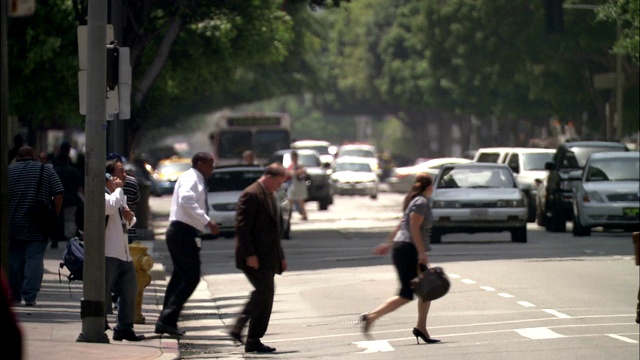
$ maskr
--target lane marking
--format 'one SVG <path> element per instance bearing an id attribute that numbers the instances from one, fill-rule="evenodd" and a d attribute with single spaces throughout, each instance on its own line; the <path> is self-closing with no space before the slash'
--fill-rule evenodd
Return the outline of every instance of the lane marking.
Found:
<path id="1" fill-rule="evenodd" d="M 513 298 L 514 296 L 507 293 L 499 293 L 498 295 L 505 298 Z"/>
<path id="2" fill-rule="evenodd" d="M 639 343 L 638 342 L 638 341 L 625 337 L 619 335 L 613 334 L 605 334 L 608 336 L 615 339 L 630 343 L 635 344 Z"/>
<path id="3" fill-rule="evenodd" d="M 487 286 L 481 286 L 480 288 L 486 291 L 491 291 L 489 292 L 495 291 L 495 288 Z"/>
<path id="4" fill-rule="evenodd" d="M 535 307 L 535 305 L 529 302 L 525 301 L 517 301 L 518 304 L 525 307 Z"/>
<path id="5" fill-rule="evenodd" d="M 460 281 L 466 284 L 475 284 L 476 282 L 470 279 L 463 279 Z"/>
<path id="6" fill-rule="evenodd" d="M 358 353 L 368 353 L 385 352 L 390 352 L 396 350 L 391 346 L 387 340 L 378 340 L 376 341 L 364 341 L 352 342 L 358 347 L 365 350 Z"/>
<path id="7" fill-rule="evenodd" d="M 461 277 L 460 275 L 456 274 L 448 274 L 448 277 L 452 278 L 456 278 L 456 279 Z"/>
<path id="8" fill-rule="evenodd" d="M 539 339 L 544 339 L 561 338 L 566 336 L 557 333 L 548 328 L 544 327 L 540 327 L 536 328 L 531 328 L 515 329 L 516 332 L 522 336 L 532 339 L 538 340 Z"/>
<path id="9" fill-rule="evenodd" d="M 552 309 L 543 309 L 543 311 L 549 314 L 556 316 L 556 317 L 566 319 L 566 318 L 570 318 L 572 317 L 568 315 Z"/>

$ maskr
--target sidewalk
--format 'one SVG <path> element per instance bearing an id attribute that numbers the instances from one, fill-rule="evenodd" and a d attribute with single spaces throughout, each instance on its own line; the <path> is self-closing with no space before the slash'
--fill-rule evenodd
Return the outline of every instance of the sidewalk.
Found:
<path id="1" fill-rule="evenodd" d="M 81 358 L 83 360 L 106 359 L 135 359 L 144 360 L 149 359 L 172 360 L 181 358 L 177 339 L 154 334 L 155 323 L 162 307 L 162 301 L 167 284 L 161 264 L 156 260 L 152 274 L 152 281 L 144 290 L 142 313 L 145 318 L 145 324 L 135 324 L 135 331 L 146 336 L 146 340 L 140 342 L 112 341 L 113 330 L 105 331 L 111 343 L 91 343 L 75 342 L 82 330 L 82 321 L 80 317 L 80 300 L 82 296 L 82 282 L 69 283 L 65 276 L 69 273 L 66 268 L 61 270 L 62 282 L 59 281 L 58 270 L 66 242 L 61 242 L 58 249 L 47 249 L 44 262 L 45 270 L 42 287 L 37 299 L 37 305 L 33 307 L 17 306 L 14 310 L 21 326 L 24 341 L 23 346 L 24 360 L 48 359 L 53 360 L 65 360 Z M 153 241 L 141 241 L 145 246 L 149 247 L 148 253 L 153 257 Z M 115 324 L 115 315 L 107 315 L 112 328 Z"/>

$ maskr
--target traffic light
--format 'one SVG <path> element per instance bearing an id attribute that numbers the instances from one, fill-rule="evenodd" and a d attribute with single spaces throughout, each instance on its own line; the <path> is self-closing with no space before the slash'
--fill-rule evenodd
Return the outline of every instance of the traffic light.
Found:
<path id="1" fill-rule="evenodd" d="M 107 45 L 106 49 L 107 59 L 106 72 L 107 88 L 112 91 L 116 88 L 118 84 L 119 66 L 119 49 L 116 41 L 111 41 L 109 45 Z"/>
<path id="2" fill-rule="evenodd" d="M 561 33 L 564 31 L 563 10 L 563 0 L 543 0 L 545 19 L 546 28 L 548 33 Z"/>

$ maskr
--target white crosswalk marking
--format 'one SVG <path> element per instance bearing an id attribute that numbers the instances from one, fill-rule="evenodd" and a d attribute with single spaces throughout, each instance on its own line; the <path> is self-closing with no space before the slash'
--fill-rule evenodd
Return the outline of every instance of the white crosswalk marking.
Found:
<path id="1" fill-rule="evenodd" d="M 517 301 L 518 304 L 525 307 L 535 307 L 535 305 L 529 302 L 525 301 Z"/>
<path id="2" fill-rule="evenodd" d="M 568 315 L 557 311 L 552 309 L 543 309 L 543 311 L 555 316 L 559 318 L 570 318 L 572 317 Z"/>
<path id="3" fill-rule="evenodd" d="M 460 281 L 466 284 L 475 284 L 476 282 L 470 279 L 463 279 Z"/>
<path id="4" fill-rule="evenodd" d="M 542 339 L 561 338 L 566 336 L 557 333 L 545 327 L 539 327 L 537 328 L 530 328 L 516 329 L 515 331 L 522 336 L 532 339 Z"/>
<path id="5" fill-rule="evenodd" d="M 384 340 L 380 340 L 378 341 L 361 341 L 352 343 L 361 348 L 365 350 L 359 353 L 368 353 L 385 352 L 390 352 L 396 350 L 390 345 L 388 341 Z"/>
<path id="6" fill-rule="evenodd" d="M 495 288 L 487 286 L 481 286 L 480 288 L 486 291 L 495 291 Z"/>
<path id="7" fill-rule="evenodd" d="M 635 344 L 639 343 L 638 342 L 638 341 L 625 337 L 619 335 L 613 334 L 607 334 L 607 336 L 608 336 L 615 339 L 630 343 Z"/>

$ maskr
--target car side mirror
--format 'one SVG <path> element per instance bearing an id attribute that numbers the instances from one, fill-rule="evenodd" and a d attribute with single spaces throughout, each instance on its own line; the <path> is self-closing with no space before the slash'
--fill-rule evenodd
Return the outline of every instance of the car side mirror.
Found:
<path id="1" fill-rule="evenodd" d="M 545 170 L 551 171 L 556 170 L 556 168 L 555 163 L 551 162 L 546 162 L 545 165 Z"/>

